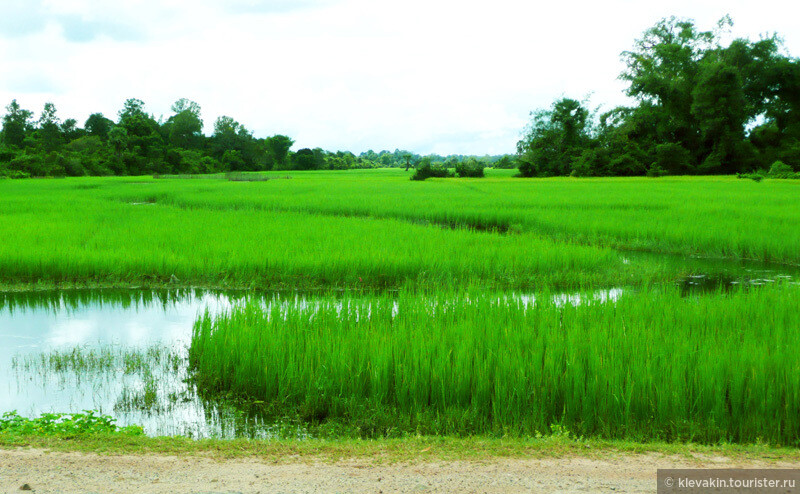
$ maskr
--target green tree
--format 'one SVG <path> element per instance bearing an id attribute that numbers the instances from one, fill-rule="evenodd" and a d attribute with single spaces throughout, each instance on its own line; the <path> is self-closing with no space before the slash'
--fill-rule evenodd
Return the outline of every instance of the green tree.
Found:
<path id="1" fill-rule="evenodd" d="M 315 151 L 309 148 L 302 148 L 292 155 L 293 168 L 299 170 L 312 170 L 318 168 L 317 157 Z"/>
<path id="2" fill-rule="evenodd" d="M 108 139 L 109 132 L 114 125 L 113 121 L 103 116 L 103 113 L 94 113 L 89 116 L 84 125 L 84 127 L 88 135 L 98 137 L 103 140 Z"/>
<path id="3" fill-rule="evenodd" d="M 115 126 L 108 132 L 108 142 L 112 147 L 117 157 L 121 158 L 122 154 L 128 147 L 128 134 L 126 128 L 121 126 Z"/>
<path id="4" fill-rule="evenodd" d="M 697 169 L 704 173 L 731 173 L 758 167 L 758 153 L 762 154 L 761 167 L 780 154 L 774 147 L 789 149 L 794 145 L 787 122 L 795 120 L 800 99 L 800 71 L 797 60 L 781 54 L 781 42 L 777 36 L 765 37 L 755 42 L 744 39 L 735 39 L 727 46 L 722 45 L 722 36 L 733 23 L 725 16 L 714 31 L 699 31 L 692 21 L 673 18 L 665 19 L 646 31 L 633 50 L 622 54 L 627 67 L 621 78 L 629 82 L 627 94 L 640 102 L 626 114 L 636 124 L 623 126 L 628 137 L 652 156 L 656 146 L 674 142 L 690 153 L 689 169 Z M 747 129 L 757 122 L 763 122 L 764 129 L 756 128 L 748 141 Z"/>
<path id="5" fill-rule="evenodd" d="M 591 112 L 578 100 L 563 98 L 554 103 L 550 109 L 542 110 L 532 113 L 533 118 L 523 138 L 517 145 L 519 169 L 522 176 L 539 176 L 568 175 L 572 170 L 573 163 L 592 142 Z"/>
<path id="6" fill-rule="evenodd" d="M 220 116 L 215 122 L 212 138 L 214 145 L 215 151 L 220 157 L 225 151 L 232 150 L 241 150 L 244 146 L 246 141 L 252 138 L 250 132 L 242 125 L 229 116 Z"/>
<path id="7" fill-rule="evenodd" d="M 625 93 L 643 103 L 636 111 L 650 113 L 648 119 L 654 122 L 652 139 L 657 143 L 672 142 L 680 143 L 697 158 L 700 153 L 700 133 L 695 115 L 692 111 L 693 100 L 692 93 L 698 83 L 701 71 L 700 62 L 708 51 L 719 47 L 719 37 L 723 29 L 731 23 L 727 17 L 719 23 L 717 31 L 699 31 L 691 20 L 672 18 L 662 20 L 644 33 L 643 37 L 636 41 L 634 50 L 623 52 L 623 60 L 626 64 L 626 69 L 619 78 L 630 83 Z"/>
<path id="8" fill-rule="evenodd" d="M 294 143 L 294 140 L 284 135 L 277 134 L 264 140 L 267 152 L 278 166 L 282 167 L 286 165 L 286 164 L 290 149 Z"/>
<path id="9" fill-rule="evenodd" d="M 57 115 L 57 111 L 55 106 L 52 102 L 47 102 L 38 121 L 38 129 L 36 133 L 37 139 L 45 152 L 48 153 L 57 149 L 63 144 L 63 135 L 61 129 L 61 122 Z"/>
<path id="10" fill-rule="evenodd" d="M 70 142 L 83 136 L 85 132 L 77 126 L 77 120 L 71 118 L 67 118 L 61 125 L 61 132 L 67 142 Z"/>
<path id="11" fill-rule="evenodd" d="M 129 154 L 123 154 L 122 158 L 128 173 L 135 175 L 147 173 L 163 173 L 168 171 L 164 159 L 164 141 L 159 123 L 150 115 L 145 112 L 143 101 L 132 98 L 125 101 L 123 109 L 119 113 L 119 121 L 117 126 L 126 130 Z"/>
<path id="12" fill-rule="evenodd" d="M 169 142 L 174 146 L 186 149 L 198 148 L 202 146 L 203 140 L 203 133 L 202 135 L 203 123 L 200 105 L 195 102 L 182 98 L 175 102 L 171 108 L 174 113 L 169 119 L 167 123 L 169 130 Z"/>
<path id="13" fill-rule="evenodd" d="M 3 142 L 7 145 L 21 147 L 27 134 L 32 130 L 32 122 L 33 112 L 21 108 L 15 98 L 6 108 L 7 112 L 3 119 Z"/>
<path id="14" fill-rule="evenodd" d="M 702 168 L 705 173 L 733 173 L 740 170 L 739 166 L 744 164 L 740 150 L 745 137 L 744 132 L 745 123 L 748 119 L 747 106 L 742 79 L 735 68 L 723 63 L 704 63 L 698 82 L 692 92 L 692 113 L 696 120 L 701 142 L 701 148 L 705 157 Z"/>
<path id="15" fill-rule="evenodd" d="M 211 138 L 212 146 L 212 151 L 215 157 L 236 167 L 241 170 L 263 170 L 267 168 L 267 158 L 264 150 L 253 137 L 251 132 L 233 118 L 226 116 L 221 116 L 214 123 L 214 133 Z"/>

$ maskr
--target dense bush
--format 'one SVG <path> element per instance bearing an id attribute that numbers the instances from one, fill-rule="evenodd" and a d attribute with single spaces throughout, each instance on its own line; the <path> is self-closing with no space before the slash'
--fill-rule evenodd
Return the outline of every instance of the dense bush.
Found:
<path id="1" fill-rule="evenodd" d="M 456 164 L 455 169 L 455 173 L 458 177 L 465 178 L 482 178 L 485 176 L 484 171 L 484 165 L 476 160 L 471 158 L 463 162 Z"/>
<path id="2" fill-rule="evenodd" d="M 533 161 L 520 159 L 518 167 L 519 175 L 523 177 L 534 177 L 539 175 L 539 167 L 537 167 Z"/>
<path id="3" fill-rule="evenodd" d="M 422 181 L 431 178 L 448 178 L 453 177 L 453 173 L 443 166 L 439 165 L 434 165 L 426 158 L 424 158 L 422 163 L 417 167 L 414 174 L 412 175 L 411 180 Z"/>
<path id="4" fill-rule="evenodd" d="M 660 177 L 668 175 L 669 172 L 663 168 L 654 163 L 646 172 L 646 176 L 651 177 Z"/>
<path id="5" fill-rule="evenodd" d="M 758 170 L 751 173 L 741 173 L 737 174 L 737 179 L 748 179 L 752 180 L 756 182 L 761 182 L 765 177 L 765 172 L 762 170 Z"/>
<path id="6" fill-rule="evenodd" d="M 516 163 L 514 159 L 508 155 L 504 155 L 493 164 L 493 168 L 502 169 L 512 169 L 517 167 Z"/>
<path id="7" fill-rule="evenodd" d="M 786 164 L 781 161 L 777 161 L 772 164 L 769 171 L 767 175 L 771 178 L 792 179 L 800 178 L 800 174 L 794 172 L 794 170 L 790 166 Z"/>
<path id="8" fill-rule="evenodd" d="M 667 143 L 656 146 L 656 163 L 658 167 L 665 170 L 670 174 L 686 174 L 692 172 L 690 161 L 691 157 L 689 151 L 685 149 L 682 145 L 674 143 Z"/>

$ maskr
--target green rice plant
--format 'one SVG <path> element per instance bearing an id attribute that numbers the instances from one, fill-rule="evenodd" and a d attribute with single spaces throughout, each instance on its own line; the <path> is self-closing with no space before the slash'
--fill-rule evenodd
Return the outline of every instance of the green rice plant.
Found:
<path id="1" fill-rule="evenodd" d="M 474 284 L 499 288 L 571 287 L 618 284 L 642 284 L 656 280 L 674 279 L 688 273 L 649 262 L 625 267 L 615 249 L 800 263 L 800 193 L 796 181 L 768 181 L 758 184 L 729 177 L 589 178 L 514 179 L 510 170 L 489 170 L 483 180 L 452 180 L 410 181 L 404 171 L 393 170 L 318 171 L 293 173 L 292 180 L 247 181 L 158 179 L 131 177 L 85 178 L 39 181 L 3 181 L 0 186 L 0 279 L 5 285 L 186 286 L 291 289 L 376 289 Z M 279 179 L 279 172 L 256 175 Z"/>
<path id="2" fill-rule="evenodd" d="M 542 233 L 560 240 L 577 240 L 591 244 L 602 243 L 619 247 L 667 252 L 748 258 L 800 263 L 800 254 L 794 247 L 800 239 L 800 234 L 794 226 L 798 220 L 798 184 L 789 182 L 771 182 L 758 187 L 731 177 L 662 177 L 658 182 L 645 178 L 594 178 L 579 180 L 559 178 L 521 180 L 512 178 L 506 170 L 490 170 L 487 179 L 479 182 L 439 181 L 422 183 L 403 181 L 402 171 L 365 170 L 338 175 L 322 172 L 296 175 L 293 181 L 269 188 L 257 187 L 232 191 L 227 195 L 208 193 L 196 194 L 187 189 L 167 191 L 164 201 L 221 208 L 247 207 L 383 218 L 426 219 L 434 223 L 517 226 L 523 231 Z"/>
<path id="3" fill-rule="evenodd" d="M 466 230 L 452 230 L 388 218 L 329 216 L 299 212 L 271 212 L 249 207 L 225 209 L 164 204 L 160 193 L 107 201 L 70 186 L 69 193 L 49 195 L 31 203 L 29 194 L 7 201 L 0 224 L 0 279 L 22 283 L 79 284 L 91 281 L 114 286 L 118 284 L 279 288 L 351 287 L 368 289 L 396 288 L 409 283 L 433 286 L 473 282 L 502 287 L 528 287 L 542 285 L 574 286 L 592 283 L 618 283 L 627 280 L 629 272 L 612 249 L 556 243 L 532 233 L 512 236 Z M 197 183 L 165 180 L 160 183 Z M 245 182 L 236 185 L 263 185 Z"/>
<path id="4" fill-rule="evenodd" d="M 614 302 L 585 299 L 580 305 L 555 303 L 542 294 L 533 306 L 516 297 L 500 296 L 480 291 L 423 293 L 403 292 L 399 297 L 373 296 L 345 301 L 328 297 L 316 305 L 243 304 L 220 316 L 203 315 L 195 324 L 190 350 L 190 365 L 200 391 L 262 401 L 276 416 L 297 416 L 322 428 L 342 423 L 350 433 L 368 437 L 410 434 L 485 434 L 524 436 L 550 432 L 554 426 L 577 435 L 646 440 L 749 443 L 762 441 L 782 445 L 800 446 L 800 359 L 795 346 L 800 322 L 800 287 L 793 284 L 684 297 L 673 287 L 627 293 Z"/>

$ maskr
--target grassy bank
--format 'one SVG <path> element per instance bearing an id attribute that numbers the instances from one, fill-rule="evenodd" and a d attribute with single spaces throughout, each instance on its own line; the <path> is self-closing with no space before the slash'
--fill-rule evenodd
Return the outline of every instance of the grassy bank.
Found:
<path id="1" fill-rule="evenodd" d="M 24 434 L 0 433 L 0 448 L 32 447 L 58 451 L 121 455 L 158 454 L 185 456 L 200 455 L 218 458 L 257 458 L 278 463 L 288 463 L 301 461 L 361 459 L 378 463 L 462 460 L 480 461 L 501 458 L 551 458 L 570 457 L 607 458 L 619 454 L 646 454 L 650 453 L 681 456 L 685 460 L 695 459 L 700 464 L 708 457 L 726 457 L 735 460 L 791 461 L 800 459 L 800 450 L 793 448 L 778 448 L 760 444 L 737 445 L 733 444 L 706 445 L 653 442 L 646 443 L 580 438 L 564 434 L 534 438 L 440 437 L 418 436 L 395 439 L 366 440 L 349 438 L 330 440 L 219 440 L 215 439 L 197 440 L 181 437 L 152 437 L 130 434 Z"/>
<path id="2" fill-rule="evenodd" d="M 200 388 L 212 393 L 228 393 L 261 401 L 278 416 L 295 415 L 336 434 L 375 437 L 410 434 L 528 436 L 568 430 L 580 436 L 641 441 L 754 442 L 798 446 L 800 439 L 800 361 L 794 343 L 800 319 L 797 303 L 800 287 L 791 285 L 683 298 L 677 289 L 646 290 L 625 295 L 612 304 L 588 300 L 579 306 L 554 304 L 544 296 L 532 307 L 520 300 L 477 293 L 402 294 L 399 299 L 378 296 L 344 302 L 333 299 L 309 306 L 278 306 L 244 305 L 223 316 L 201 318 L 196 324 L 189 354 Z"/>

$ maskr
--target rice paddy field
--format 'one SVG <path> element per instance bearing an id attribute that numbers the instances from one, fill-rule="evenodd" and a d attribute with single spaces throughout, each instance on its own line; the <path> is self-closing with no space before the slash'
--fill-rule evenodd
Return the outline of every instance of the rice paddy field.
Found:
<path id="1" fill-rule="evenodd" d="M 274 406 L 276 415 L 298 415 L 310 421 L 339 420 L 366 437 L 410 434 L 532 436 L 563 430 L 582 436 L 651 440 L 711 442 L 756 442 L 797 445 L 800 433 L 800 362 L 795 348 L 800 325 L 800 287 L 771 287 L 761 290 L 687 298 L 672 288 L 619 297 L 613 304 L 591 298 L 579 304 L 558 304 L 545 297 L 533 305 L 519 299 L 467 292 L 459 294 L 403 294 L 398 298 L 377 297 L 345 303 L 329 300 L 290 311 L 275 305 L 269 311 L 250 303 L 218 317 L 205 316 L 195 324 L 189 363 L 197 371 L 200 388 L 244 395 Z"/>
<path id="2" fill-rule="evenodd" d="M 111 309 L 128 310 L 126 291 L 195 289 L 236 290 L 238 295 L 214 310 L 198 310 L 183 334 L 182 351 L 114 350 L 67 346 L 16 358 L 16 371 L 44 373 L 99 367 L 109 376 L 133 362 L 141 371 L 156 356 L 181 372 L 191 390 L 150 391 L 151 401 L 168 394 L 199 400 L 225 400 L 258 410 L 260 423 L 300 423 L 305 436 L 381 438 L 419 435 L 527 437 L 555 434 L 630 440 L 800 446 L 800 285 L 800 183 L 780 180 L 748 181 L 727 177 L 597 178 L 518 179 L 508 170 L 488 170 L 486 179 L 434 179 L 414 183 L 402 169 L 194 177 L 130 177 L 0 181 L 0 321 L 14 321 L 14 311 L 63 311 L 65 299 L 76 309 L 105 300 Z M 136 389 L 123 404 L 134 409 L 147 389 Z"/>
<path id="3" fill-rule="evenodd" d="M 505 288 L 570 287 L 637 283 L 674 278 L 686 272 L 659 260 L 629 265 L 618 249 L 800 264 L 800 184 L 773 179 L 760 183 L 730 178 L 541 179 L 523 180 L 512 177 L 510 171 L 489 171 L 488 179 L 409 181 L 407 173 L 396 169 L 340 172 L 299 172 L 265 181 L 231 181 L 219 176 L 203 179 L 105 178 L 15 181 L 0 181 L 0 278 L 5 285 L 56 284 L 136 285 L 175 282 L 202 286 L 273 288 L 384 288 L 476 284 Z"/>

